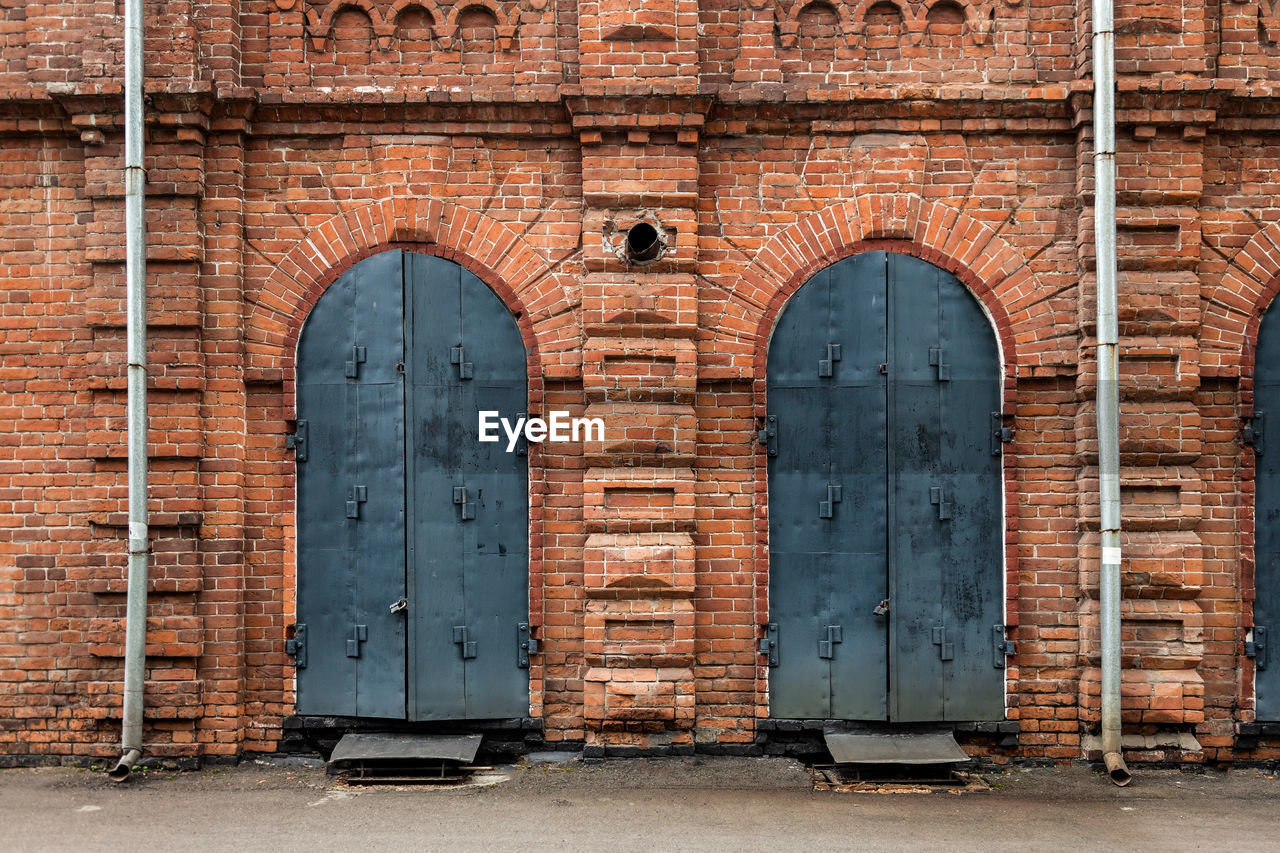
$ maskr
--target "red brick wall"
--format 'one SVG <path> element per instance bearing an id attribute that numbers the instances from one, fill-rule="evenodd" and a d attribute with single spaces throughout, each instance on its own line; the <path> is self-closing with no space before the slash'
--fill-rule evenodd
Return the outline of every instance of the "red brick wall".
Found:
<path id="1" fill-rule="evenodd" d="M 294 345 L 309 308 L 343 269 L 375 252 L 401 245 L 455 259 L 487 282 L 514 311 L 530 351 L 530 406 L 607 418 L 607 441 L 532 449 L 530 615 L 542 646 L 531 667 L 531 711 L 549 739 L 629 746 L 753 743 L 768 708 L 767 669 L 756 649 L 768 611 L 767 487 L 758 446 L 768 334 L 786 298 L 821 267 L 869 248 L 912 253 L 954 272 L 985 305 L 1002 349 L 1007 424 L 1017 432 L 1005 455 L 1006 613 L 1020 647 L 1006 674 L 1020 757 L 1087 756 L 1098 715 L 1096 436 L 1093 431 L 1091 127 L 1087 3 L 999 0 L 931 3 L 489 0 L 481 3 L 285 0 L 154 0 L 148 3 L 148 184 L 153 552 L 147 687 L 149 752 L 176 759 L 274 750 L 293 707 L 293 669 L 283 647 L 295 618 L 293 463 L 283 444 L 293 419 Z M 1237 747 L 1238 726 L 1252 722 L 1253 670 L 1241 642 L 1252 619 L 1252 454 L 1239 443 L 1240 418 L 1251 411 L 1252 348 L 1260 316 L 1280 288 L 1280 174 L 1275 84 L 1280 78 L 1280 5 L 1179 3 L 1117 4 L 1125 528 L 1125 722 L 1147 745 L 1131 757 L 1191 760 L 1276 757 L 1276 743 Z M 0 706 L 0 761 L 102 758 L 118 744 L 124 599 L 123 290 L 119 11 L 116 2 L 0 2 Z M 635 221 L 657 225 L 669 248 L 653 266 L 628 266 L 617 247 Z"/>

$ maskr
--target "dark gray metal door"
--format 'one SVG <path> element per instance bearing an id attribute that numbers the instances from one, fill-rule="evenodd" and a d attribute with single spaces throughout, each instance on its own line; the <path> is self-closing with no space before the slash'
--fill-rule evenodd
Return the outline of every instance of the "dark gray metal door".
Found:
<path id="1" fill-rule="evenodd" d="M 888 254 L 890 349 L 888 372 L 890 511 L 889 563 L 891 719 L 900 721 L 1000 719 L 1004 715 L 1003 656 L 996 654 L 993 628 L 1003 622 L 1003 535 L 999 445 L 992 445 L 992 413 L 999 410 L 999 359 L 992 330 L 976 300 L 954 276 L 918 258 Z"/>
<path id="2" fill-rule="evenodd" d="M 389 611 L 392 603 L 405 596 L 404 435 L 403 389 L 396 365 L 403 357 L 401 273 L 400 252 L 372 257 L 349 270 L 328 289 L 307 320 L 298 347 L 297 407 L 306 438 L 297 478 L 298 623 L 305 627 L 298 679 L 299 713 L 403 718 L 405 713 L 405 618 Z"/>
<path id="3" fill-rule="evenodd" d="M 779 666 L 771 671 L 771 709 L 776 717 L 884 719 L 887 703 L 885 621 L 873 611 L 887 595 L 886 513 L 887 509 L 885 376 L 879 371 L 886 354 L 886 274 L 883 253 L 857 256 L 818 273 L 788 304 L 772 337 L 768 363 L 768 413 L 776 418 L 776 455 L 769 458 L 770 528 L 770 619 L 778 625 Z"/>
<path id="4" fill-rule="evenodd" d="M 517 326 L 497 296 L 457 263 L 393 250 L 357 264 L 327 291 L 306 323 L 299 349 L 298 413 L 307 438 L 298 465 L 299 624 L 306 632 L 299 660 L 298 712 L 432 720 L 525 716 L 528 710 L 528 681 L 518 653 L 518 627 L 527 621 L 527 457 L 477 439 L 478 410 L 487 408 L 513 418 L 526 408 L 525 353 Z M 347 548 L 326 522 L 325 509 L 340 496 L 348 528 L 359 534 Z M 338 496 L 339 484 L 363 476 L 359 490 Z M 353 623 L 355 647 L 334 631 Z"/>
<path id="5" fill-rule="evenodd" d="M 478 411 L 491 410 L 513 420 L 526 409 L 526 355 L 518 328 L 499 298 L 475 276 L 449 261 L 422 255 L 406 256 L 409 355 L 406 366 L 411 443 L 409 458 L 409 550 L 413 596 L 410 719 L 428 719 L 520 717 L 528 713 L 528 681 L 518 657 L 518 625 L 527 622 L 527 456 L 521 451 L 506 453 L 507 442 L 478 442 Z"/>
<path id="6" fill-rule="evenodd" d="M 976 301 L 954 277 L 916 258 L 879 252 L 852 257 L 819 273 L 792 298 L 773 333 L 768 360 L 768 410 L 776 436 L 769 463 L 770 521 L 770 618 L 777 626 L 778 665 L 770 671 L 772 716 L 909 721 L 994 719 L 1003 717 L 1003 663 L 995 656 L 993 629 L 1003 621 L 1000 465 L 991 440 L 991 413 L 999 409 L 999 361 L 991 329 Z"/>
<path id="7" fill-rule="evenodd" d="M 1255 512 L 1255 589 L 1253 637 L 1247 650 L 1255 659 L 1256 683 L 1256 715 L 1259 720 L 1280 721 L 1280 659 L 1271 647 L 1280 617 L 1280 431 L 1276 428 L 1280 419 L 1280 309 L 1274 306 L 1264 315 L 1260 327 L 1256 354 L 1254 392 L 1254 419 L 1249 431 L 1256 459 Z"/>

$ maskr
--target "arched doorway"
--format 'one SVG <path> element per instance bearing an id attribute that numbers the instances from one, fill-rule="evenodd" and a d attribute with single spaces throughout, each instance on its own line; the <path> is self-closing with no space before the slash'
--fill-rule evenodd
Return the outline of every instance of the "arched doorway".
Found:
<path id="1" fill-rule="evenodd" d="M 770 671 L 771 717 L 913 721 L 964 721 L 1004 718 L 1003 654 L 995 646 L 1003 637 L 1003 529 L 999 438 L 1000 364 L 994 333 L 978 302 L 954 276 L 916 257 L 873 251 L 846 259 L 816 274 L 786 304 L 772 336 L 767 361 L 768 416 L 776 435 L 769 451 L 770 621 L 776 636 L 776 665 Z"/>
<path id="2" fill-rule="evenodd" d="M 512 418 L 526 408 L 526 354 L 517 325 L 499 298 L 480 280 L 454 262 L 397 249 L 357 263 L 326 290 L 301 332 L 297 364 L 297 414 L 306 445 L 297 467 L 298 625 L 305 650 L 298 658 L 298 713 L 425 720 L 523 717 L 528 713 L 527 658 L 516 653 L 528 619 L 528 517 L 526 456 L 477 439 L 477 412 L 492 409 Z"/>
<path id="3" fill-rule="evenodd" d="M 1271 627 L 1280 624 L 1280 481 L 1280 430 L 1276 429 L 1280 416 L 1280 310 L 1273 303 L 1260 322 L 1255 359 L 1254 380 L 1254 417 L 1252 429 L 1256 476 L 1255 487 L 1255 597 L 1253 607 L 1253 651 L 1255 659 L 1255 713 L 1258 720 L 1280 720 L 1280 666 L 1273 663 Z"/>

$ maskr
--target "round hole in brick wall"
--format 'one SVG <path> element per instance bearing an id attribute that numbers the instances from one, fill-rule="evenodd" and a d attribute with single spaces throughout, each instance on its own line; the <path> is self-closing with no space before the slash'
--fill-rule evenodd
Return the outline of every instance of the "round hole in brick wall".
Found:
<path id="1" fill-rule="evenodd" d="M 630 228 L 627 233 L 626 242 L 626 256 L 629 262 L 642 263 L 657 259 L 663 250 L 664 246 L 656 228 L 647 222 L 640 222 Z"/>

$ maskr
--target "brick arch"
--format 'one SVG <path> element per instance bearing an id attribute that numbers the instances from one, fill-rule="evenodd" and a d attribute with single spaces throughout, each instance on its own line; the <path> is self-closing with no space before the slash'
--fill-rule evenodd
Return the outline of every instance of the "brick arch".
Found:
<path id="1" fill-rule="evenodd" d="M 849 14 L 852 34 L 859 35 L 864 33 L 867 25 L 866 18 L 869 10 L 879 3 L 886 3 L 896 8 L 902 18 L 904 31 L 910 35 L 913 43 L 917 43 L 923 35 L 925 27 L 924 12 L 916 13 L 905 0 L 857 0 Z"/>
<path id="2" fill-rule="evenodd" d="M 424 252 L 459 263 L 486 283 L 513 313 L 528 352 L 528 399 L 531 413 L 540 413 L 543 403 L 544 351 L 564 348 L 564 326 L 574 310 L 550 265 L 517 233 L 497 220 L 463 207 L 431 199 L 397 198 L 369 204 L 334 216 L 308 231 L 279 261 L 263 287 L 245 325 L 245 371 L 282 382 L 278 399 L 281 414 L 286 420 L 295 417 L 296 348 L 304 322 L 329 285 L 354 264 L 380 252 L 396 248 Z M 292 615 L 294 582 L 296 577 L 295 472 L 281 439 L 274 447 L 261 449 L 261 461 L 280 478 L 271 498 L 281 507 L 276 524 L 282 533 L 281 572 L 285 578 L 283 607 L 286 616 Z M 540 446 L 529 447 L 529 601 L 531 625 L 542 625 L 544 463 Z M 287 679 L 280 687 L 288 702 L 293 692 Z M 540 678 L 541 663 L 534 663 L 531 678 Z M 530 696 L 540 703 L 538 692 Z"/>
<path id="3" fill-rule="evenodd" d="M 712 359 L 750 373 L 762 394 L 768 340 L 784 302 L 820 269 L 864 251 L 883 250 L 913 255 L 955 274 L 971 291 L 992 319 L 1003 361 L 1005 406 L 1011 406 L 1022 347 L 1034 340 L 1038 329 L 1051 324 L 1049 304 L 1041 299 L 1037 280 L 1019 253 L 989 226 L 952 207 L 911 194 L 868 194 L 813 213 L 775 235 L 761 249 L 737 281 L 719 319 L 709 349 Z"/>
<path id="4" fill-rule="evenodd" d="M 285 254 L 264 286 L 245 326 L 246 368 L 257 371 L 280 371 L 291 390 L 298 339 L 303 323 L 322 294 L 345 270 L 364 258 L 393 247 L 427 252 L 456 262 L 472 272 L 496 292 L 516 318 L 529 353 L 531 402 L 540 401 L 541 365 L 538 323 L 572 311 L 547 262 L 518 234 L 499 221 L 463 207 L 434 200 L 400 198 L 370 204 L 335 216 L 314 228 Z"/>
<path id="5" fill-rule="evenodd" d="M 990 33 L 993 19 L 987 16 L 989 12 L 988 7 L 981 5 L 975 0 L 946 0 L 959 6 L 964 14 L 966 26 L 978 44 L 985 44 L 986 40 Z M 919 17 L 921 24 L 921 34 L 927 29 L 927 17 L 934 7 L 945 0 L 929 0 L 921 11 Z"/>
<path id="6" fill-rule="evenodd" d="M 791 27 L 784 26 L 783 31 L 794 32 L 798 30 L 798 23 L 800 15 L 806 10 L 813 6 L 829 6 L 836 14 L 840 21 L 842 30 L 847 33 L 852 29 L 853 22 L 848 5 L 838 0 L 806 0 L 806 2 L 795 3 L 786 17 L 784 24 Z"/>
<path id="7" fill-rule="evenodd" d="M 446 48 L 451 48 L 455 39 L 458 38 L 459 22 L 462 14 L 471 9 L 481 9 L 493 14 L 495 21 L 495 36 L 499 47 L 504 51 L 511 49 L 520 17 L 518 8 L 512 8 L 509 13 L 504 11 L 496 0 L 465 0 L 463 2 L 450 8 L 444 21 L 440 27 L 440 35 Z"/>
<path id="8" fill-rule="evenodd" d="M 318 14 L 313 7 L 305 7 L 308 30 L 317 50 L 323 51 L 327 49 L 328 37 L 332 30 L 333 21 L 339 13 L 348 9 L 358 9 L 368 17 L 379 46 L 383 49 L 389 48 L 389 41 L 394 32 L 394 24 L 388 22 L 377 8 L 368 0 L 331 0 Z"/>
<path id="9" fill-rule="evenodd" d="M 447 14 L 434 0 L 396 0 L 386 14 L 386 19 L 394 29 L 400 25 L 400 17 L 405 11 L 415 8 L 423 9 L 432 17 L 433 25 L 433 30 L 441 26 Z"/>
<path id="10" fill-rule="evenodd" d="M 951 272 L 974 294 L 993 323 L 1002 362 L 1004 412 L 1014 412 L 1020 337 L 1027 343 L 1035 340 L 1037 329 L 1052 324 L 1047 303 L 1038 300 L 1038 282 L 1019 253 L 987 225 L 950 206 L 921 199 L 917 194 L 867 194 L 806 216 L 768 240 L 734 286 L 717 327 L 710 351 L 722 363 L 748 370 L 753 382 L 752 396 L 758 426 L 763 426 L 767 403 L 766 362 L 771 333 L 788 298 L 821 269 L 858 253 L 880 250 L 912 255 Z M 1003 453 L 1004 549 L 1004 603 L 1007 623 L 1015 628 L 1019 617 L 1017 456 L 1012 444 Z M 768 613 L 769 549 L 767 454 L 764 445 L 755 445 L 755 563 L 754 594 L 758 614 Z M 1015 693 L 1020 670 L 1012 664 L 1006 671 L 1006 695 Z M 767 682 L 763 673 L 757 673 L 756 696 L 767 696 Z M 1025 331 L 1019 336 L 1010 317 L 1016 315 Z"/>
<path id="11" fill-rule="evenodd" d="M 1204 306 L 1201 333 L 1201 364 L 1203 373 L 1239 377 L 1245 403 L 1251 403 L 1255 348 L 1262 318 L 1280 292 L 1280 224 L 1273 223 L 1260 229 L 1233 258 L 1217 286 L 1208 292 Z"/>

